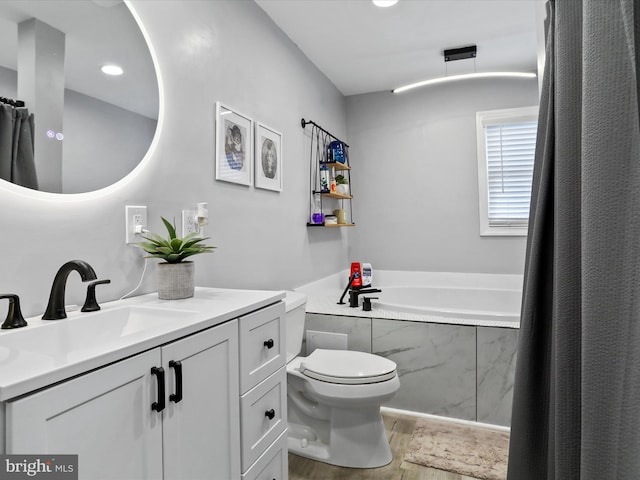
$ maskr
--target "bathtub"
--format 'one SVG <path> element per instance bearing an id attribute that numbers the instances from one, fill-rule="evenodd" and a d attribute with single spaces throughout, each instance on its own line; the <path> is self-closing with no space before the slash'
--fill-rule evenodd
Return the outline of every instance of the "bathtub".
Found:
<path id="1" fill-rule="evenodd" d="M 307 312 L 325 314 L 458 324 L 465 325 L 519 327 L 522 281 L 522 275 L 433 272 L 379 271 L 374 270 L 372 287 L 383 291 L 366 295 L 377 298 L 371 302 L 373 310 L 365 312 L 360 308 L 350 308 L 346 305 L 338 305 L 337 302 L 347 283 L 349 272 L 345 271 L 295 289 L 308 295 Z M 348 303 L 348 295 L 344 298 Z"/>
<path id="2" fill-rule="evenodd" d="M 450 318 L 460 318 L 514 322 L 519 322 L 521 295 L 521 290 L 451 287 L 403 286 L 378 286 L 382 290 L 377 306 L 382 309 L 391 311 L 420 314 Z"/>
<path id="3" fill-rule="evenodd" d="M 343 271 L 295 289 L 308 295 L 305 332 L 311 331 L 335 334 L 331 342 L 347 341 L 345 348 L 373 353 L 395 361 L 400 378 L 400 391 L 383 407 L 421 414 L 435 415 L 508 427 L 510 423 L 522 284 L 522 275 L 506 275 L 436 272 L 380 271 L 374 266 L 373 286 L 383 291 L 365 295 L 379 298 L 371 301 L 371 311 L 363 311 L 361 299 L 359 308 L 349 308 L 347 295 L 345 304 L 337 304 L 348 282 L 349 271 Z"/>
<path id="4" fill-rule="evenodd" d="M 380 271 L 373 269 L 373 286 L 383 291 L 365 295 L 379 298 L 371 301 L 371 311 L 363 311 L 361 299 L 359 308 L 350 308 L 346 297 L 346 304 L 337 304 L 348 282 L 349 274 L 347 270 L 295 289 L 308 295 L 305 330 L 335 334 L 331 341 L 346 341 L 348 350 L 360 350 L 382 356 L 395 362 L 400 376 L 400 391 L 383 407 L 421 414 L 436 415 L 504 426 L 510 426 L 516 354 L 520 323 L 519 318 L 522 283 L 522 275 L 497 275 L 469 273 Z"/>

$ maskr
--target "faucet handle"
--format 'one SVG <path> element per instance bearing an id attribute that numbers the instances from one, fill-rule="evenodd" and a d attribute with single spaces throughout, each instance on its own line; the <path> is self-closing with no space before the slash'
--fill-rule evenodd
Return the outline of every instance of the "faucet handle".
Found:
<path id="1" fill-rule="evenodd" d="M 9 329 L 18 328 L 22 327 L 27 326 L 27 322 L 25 321 L 21 312 L 19 299 L 18 295 L 14 294 L 0 294 L 0 299 L 9 299 L 9 307 L 6 319 L 0 327 L 0 328 L 5 329 Z"/>
<path id="2" fill-rule="evenodd" d="M 363 297 L 363 311 L 371 311 L 371 300 L 380 298 L 378 297 Z"/>
<path id="3" fill-rule="evenodd" d="M 100 307 L 97 302 L 95 294 L 95 286 L 102 284 L 110 284 L 110 279 L 106 279 L 102 280 L 93 281 L 89 283 L 87 289 L 87 293 L 84 305 L 81 309 L 82 312 L 91 312 L 100 310 Z"/>

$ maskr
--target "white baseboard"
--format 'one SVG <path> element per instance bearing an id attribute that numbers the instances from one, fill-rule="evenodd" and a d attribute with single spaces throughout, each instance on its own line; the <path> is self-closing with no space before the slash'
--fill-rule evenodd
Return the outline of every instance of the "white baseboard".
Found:
<path id="1" fill-rule="evenodd" d="M 472 421 L 461 419 L 447 417 L 400 409 L 381 406 L 381 412 L 387 412 L 393 414 L 407 415 L 416 417 L 427 418 L 461 424 L 482 427 L 502 431 L 510 432 L 510 427 L 503 426 Z"/>

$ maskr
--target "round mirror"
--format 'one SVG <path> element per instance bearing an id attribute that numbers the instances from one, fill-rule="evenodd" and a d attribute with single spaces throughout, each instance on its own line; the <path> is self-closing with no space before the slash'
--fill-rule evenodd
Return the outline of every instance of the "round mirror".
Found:
<path id="1" fill-rule="evenodd" d="M 157 126 L 159 103 L 158 83 L 152 57 L 144 37 L 127 5 L 121 0 L 2 0 L 0 4 L 0 96 L 0 179 L 29 188 L 56 193 L 84 193 L 107 187 L 129 174 L 143 158 L 151 145 Z"/>

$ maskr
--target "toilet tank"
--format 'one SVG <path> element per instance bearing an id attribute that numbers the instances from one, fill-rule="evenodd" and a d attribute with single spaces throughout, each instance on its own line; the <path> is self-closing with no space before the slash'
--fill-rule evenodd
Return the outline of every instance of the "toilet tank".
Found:
<path id="1" fill-rule="evenodd" d="M 301 293 L 292 291 L 287 291 L 284 299 L 286 312 L 285 318 L 286 328 L 287 355 L 286 358 L 287 363 L 297 356 L 301 350 L 304 331 L 306 308 L 307 296 Z"/>

